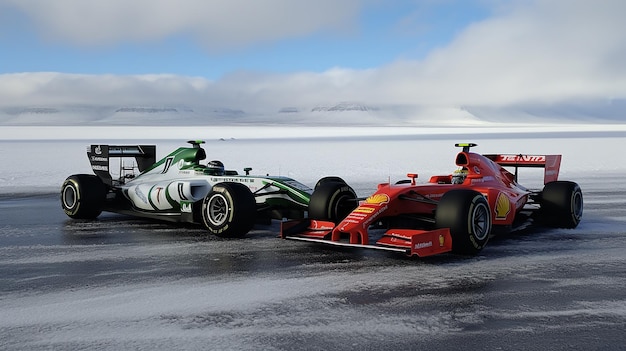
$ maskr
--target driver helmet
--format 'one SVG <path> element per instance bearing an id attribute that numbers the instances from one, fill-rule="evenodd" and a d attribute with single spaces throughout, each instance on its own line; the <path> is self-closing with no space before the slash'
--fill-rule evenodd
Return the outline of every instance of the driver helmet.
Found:
<path id="1" fill-rule="evenodd" d="M 462 184 L 467 176 L 469 174 L 468 173 L 467 169 L 462 168 L 462 169 L 455 170 L 452 175 L 452 184 Z"/>
<path id="2" fill-rule="evenodd" d="M 217 160 L 213 160 L 207 163 L 207 165 L 208 173 L 212 175 L 220 175 L 218 176 L 224 175 L 224 165 L 221 161 Z"/>

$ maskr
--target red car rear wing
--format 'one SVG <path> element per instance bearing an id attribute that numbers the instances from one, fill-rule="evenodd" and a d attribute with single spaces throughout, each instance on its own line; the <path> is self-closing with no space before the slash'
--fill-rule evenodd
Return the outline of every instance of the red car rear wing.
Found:
<path id="1" fill-rule="evenodd" d="M 517 182 L 518 168 L 521 167 L 537 167 L 544 168 L 544 184 L 558 180 L 561 160 L 562 155 L 527 155 L 519 154 L 515 155 L 509 154 L 486 154 L 485 156 L 501 166 L 506 167 L 515 167 L 515 178 Z"/>

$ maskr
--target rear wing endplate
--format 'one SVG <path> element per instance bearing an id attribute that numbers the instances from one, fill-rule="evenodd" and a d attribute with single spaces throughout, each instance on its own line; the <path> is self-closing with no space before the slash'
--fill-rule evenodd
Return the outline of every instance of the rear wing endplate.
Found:
<path id="1" fill-rule="evenodd" d="M 515 171 L 515 179 L 517 182 L 518 168 L 521 167 L 537 167 L 544 168 L 544 184 L 558 180 L 559 170 L 560 172 L 561 155 L 529 155 L 519 154 L 515 155 L 509 154 L 486 154 L 485 156 L 501 166 L 506 167 L 514 167 Z"/>
<path id="2" fill-rule="evenodd" d="M 112 177 L 110 173 L 109 162 L 110 157 L 123 158 L 134 158 L 136 162 L 138 170 L 142 172 L 152 166 L 156 161 L 156 145 L 90 145 L 87 149 L 87 153 L 92 169 L 97 176 L 102 179 L 105 184 L 112 185 Z"/>

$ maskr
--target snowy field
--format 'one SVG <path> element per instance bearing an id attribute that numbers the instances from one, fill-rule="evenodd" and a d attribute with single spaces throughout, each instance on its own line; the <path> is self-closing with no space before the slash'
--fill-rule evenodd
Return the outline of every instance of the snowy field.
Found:
<path id="1" fill-rule="evenodd" d="M 353 183 L 374 185 L 378 183 L 403 179 L 408 172 L 419 173 L 423 182 L 432 174 L 450 173 L 455 169 L 454 156 L 459 150 L 453 147 L 456 142 L 473 142 L 478 144 L 476 152 L 489 153 L 563 154 L 561 173 L 563 178 L 586 179 L 590 177 L 589 172 L 620 172 L 626 170 L 626 125 L 594 125 L 492 126 L 457 128 L 447 127 L 416 128 L 382 127 L 235 127 L 222 126 L 218 127 L 20 127 L 3 126 L 0 130 L 0 194 L 38 192 L 56 192 L 65 178 L 74 173 L 92 173 L 86 155 L 86 147 L 90 144 L 157 144 L 157 159 L 192 140 L 206 140 L 207 159 L 221 159 L 228 169 L 242 171 L 244 167 L 253 167 L 253 173 L 289 176 L 311 186 L 322 176 L 338 175 Z M 527 181 L 536 181 L 541 173 L 529 169 Z"/>

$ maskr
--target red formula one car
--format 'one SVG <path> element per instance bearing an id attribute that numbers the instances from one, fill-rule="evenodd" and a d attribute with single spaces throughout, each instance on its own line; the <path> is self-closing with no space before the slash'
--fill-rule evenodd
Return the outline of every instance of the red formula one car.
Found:
<path id="1" fill-rule="evenodd" d="M 490 235 L 500 232 L 509 232 L 522 229 L 536 223 L 553 227 L 574 228 L 579 224 L 583 211 L 583 197 L 580 187 L 574 182 L 558 180 L 561 159 L 561 155 L 479 154 L 470 151 L 476 144 L 455 144 L 463 150 L 457 154 L 455 163 L 460 168 L 452 174 L 431 176 L 427 183 L 416 184 L 417 174 L 408 174 L 408 179 L 394 184 L 380 183 L 376 192 L 365 199 L 357 199 L 353 193 L 331 182 L 319 186 L 313 194 L 309 206 L 309 215 L 307 219 L 282 222 L 281 238 L 310 241 L 336 245 L 371 248 L 401 252 L 422 257 L 447 252 L 463 254 L 475 254 L 485 247 Z M 544 186 L 542 190 L 530 190 L 518 183 L 518 171 L 520 167 L 544 167 Z M 342 213 L 336 206 L 343 206 L 345 214 L 333 221 L 315 219 L 328 218 L 327 213 Z"/>

